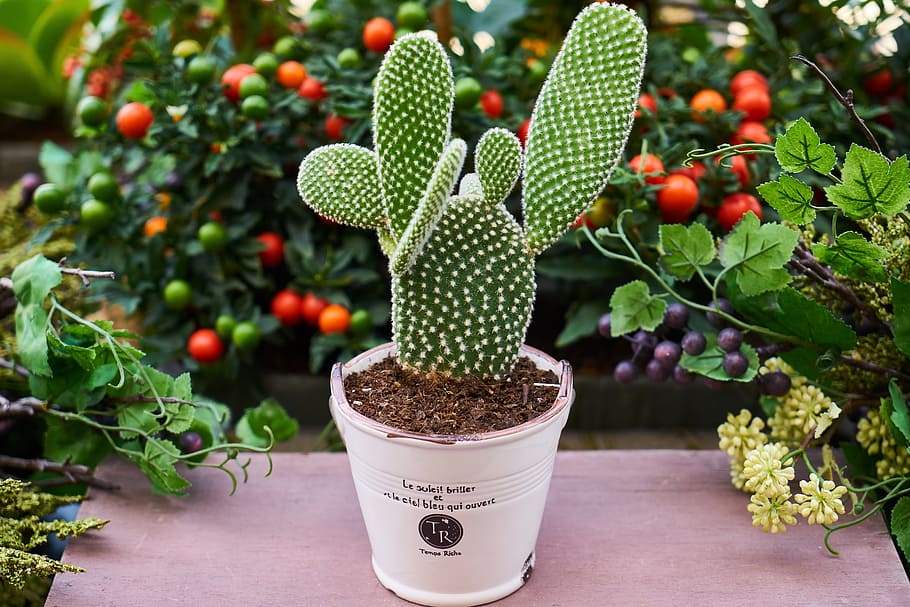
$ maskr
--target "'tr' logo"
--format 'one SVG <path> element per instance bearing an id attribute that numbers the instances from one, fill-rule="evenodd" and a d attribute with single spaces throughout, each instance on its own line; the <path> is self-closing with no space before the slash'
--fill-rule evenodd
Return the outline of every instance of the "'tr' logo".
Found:
<path id="1" fill-rule="evenodd" d="M 457 520 L 450 516 L 439 514 L 431 514 L 421 519 L 418 528 L 421 538 L 429 545 L 435 548 L 441 549 L 445 549 L 453 547 L 461 540 L 463 533 L 463 529 L 461 524 Z"/>

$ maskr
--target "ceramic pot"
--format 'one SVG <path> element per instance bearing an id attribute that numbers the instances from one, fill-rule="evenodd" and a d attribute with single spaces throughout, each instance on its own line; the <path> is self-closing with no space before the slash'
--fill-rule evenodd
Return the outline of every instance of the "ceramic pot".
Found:
<path id="1" fill-rule="evenodd" d="M 332 369 L 330 410 L 346 446 L 354 482 L 371 547 L 373 568 L 381 584 L 408 601 L 431 606 L 467 606 L 491 602 L 514 592 L 526 582 L 533 570 L 536 544 L 559 439 L 575 397 L 570 365 L 524 345 L 520 351 L 540 368 L 551 370 L 559 377 L 559 393 L 551 409 L 534 419 L 513 428 L 475 435 L 423 435 L 395 429 L 357 413 L 345 397 L 344 378 L 396 353 L 391 342 L 368 351 L 343 364 L 338 364 Z"/>

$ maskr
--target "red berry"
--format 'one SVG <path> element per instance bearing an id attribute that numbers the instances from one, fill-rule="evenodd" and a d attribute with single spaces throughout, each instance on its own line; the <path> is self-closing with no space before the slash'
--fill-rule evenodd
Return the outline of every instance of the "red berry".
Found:
<path id="1" fill-rule="evenodd" d="M 637 173 L 647 175 L 644 180 L 647 184 L 656 185 L 664 183 L 665 179 L 664 173 L 665 171 L 662 161 L 656 156 L 649 153 L 643 158 L 641 154 L 634 156 L 628 165 L 630 169 Z"/>
<path id="2" fill-rule="evenodd" d="M 154 119 L 154 114 L 148 106 L 140 102 L 131 102 L 121 107 L 116 116 L 116 124 L 119 131 L 126 139 L 142 139 L 146 134 Z"/>
<path id="3" fill-rule="evenodd" d="M 747 120 L 740 123 L 736 132 L 731 139 L 731 143 L 738 144 L 750 142 L 759 143 L 771 143 L 772 139 L 767 129 L 761 122 Z"/>
<path id="4" fill-rule="evenodd" d="M 308 292 L 302 297 L 300 305 L 300 311 L 302 319 L 308 324 L 314 326 L 318 325 L 320 315 L 324 309 L 328 306 L 330 302 L 324 298 L 316 296 L 313 292 Z"/>
<path id="5" fill-rule="evenodd" d="M 297 326 L 303 319 L 301 307 L 303 298 L 297 293 L 290 289 L 284 289 L 275 294 L 271 302 L 271 312 L 284 326 Z"/>
<path id="6" fill-rule="evenodd" d="M 772 106 L 770 95 L 766 89 L 757 86 L 753 86 L 741 90 L 736 96 L 731 107 L 735 110 L 741 111 L 746 114 L 745 119 L 752 121 L 760 121 L 765 119 L 770 115 Z"/>
<path id="7" fill-rule="evenodd" d="M 761 205 L 755 197 L 749 194 L 742 192 L 727 195 L 723 200 L 717 212 L 717 221 L 724 230 L 731 231 L 736 224 L 747 212 L 752 211 L 760 220 L 762 217 L 762 212 Z"/>
<path id="8" fill-rule="evenodd" d="M 284 240 L 279 234 L 272 232 L 265 232 L 256 237 L 265 247 L 259 251 L 259 257 L 263 267 L 268 268 L 276 267 L 282 263 L 284 258 Z"/>
<path id="9" fill-rule="evenodd" d="M 384 53 L 389 49 L 395 37 L 395 27 L 389 20 L 381 17 L 374 17 L 367 22 L 363 29 L 362 36 L 364 46 L 369 50 L 378 53 Z"/>
<path id="10" fill-rule="evenodd" d="M 694 180 L 687 176 L 678 174 L 674 174 L 667 177 L 662 188 L 657 193 L 657 201 L 663 223 L 677 223 L 686 221 L 698 204 L 699 194 L 698 188 Z"/>
<path id="11" fill-rule="evenodd" d="M 190 356 L 199 363 L 205 364 L 212 363 L 220 359 L 224 352 L 224 344 L 213 329 L 197 329 L 190 337 L 187 343 L 187 350 Z"/>
<path id="12" fill-rule="evenodd" d="M 324 88 L 324 84 L 317 79 L 311 76 L 307 76 L 300 85 L 297 92 L 298 96 L 313 101 L 318 101 L 329 97 Z"/>
<path id="13" fill-rule="evenodd" d="M 255 68 L 251 65 L 247 64 L 237 64 L 228 68 L 222 76 L 221 83 L 224 88 L 224 95 L 231 101 L 236 103 L 240 97 L 240 93 L 239 89 L 241 81 L 246 77 L 256 72 Z"/>
<path id="14" fill-rule="evenodd" d="M 343 130 L 349 121 L 331 112 L 326 118 L 324 124 L 324 129 L 329 140 L 339 141 L 344 138 Z"/>
<path id="15" fill-rule="evenodd" d="M 741 90 L 755 86 L 763 88 L 768 92 L 769 88 L 767 80 L 763 74 L 754 70 L 744 70 L 739 72 L 731 79 L 730 86 L 730 92 L 734 97 L 738 95 Z"/>
<path id="16" fill-rule="evenodd" d="M 516 135 L 520 141 L 523 147 L 525 146 L 530 126 L 531 119 L 527 118 L 522 122 L 516 130 Z"/>
<path id="17" fill-rule="evenodd" d="M 484 92 L 481 96 L 479 101 L 482 109 L 487 116 L 493 119 L 499 118 L 503 111 L 504 107 L 504 101 L 502 96 L 498 91 L 491 89 Z"/>
<path id="18" fill-rule="evenodd" d="M 643 108 L 648 110 L 653 114 L 657 114 L 657 103 L 655 98 L 651 94 L 643 93 L 638 100 L 638 108 Z M 641 109 L 636 109 L 635 111 L 634 118 L 640 118 L 642 115 Z"/>

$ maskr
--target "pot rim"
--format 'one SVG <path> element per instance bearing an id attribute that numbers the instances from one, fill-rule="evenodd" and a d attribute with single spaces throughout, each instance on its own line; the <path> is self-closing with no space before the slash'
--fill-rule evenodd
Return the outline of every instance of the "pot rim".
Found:
<path id="1" fill-rule="evenodd" d="M 360 413 L 353 408 L 347 399 L 344 387 L 344 376 L 351 362 L 334 364 L 330 374 L 330 383 L 331 393 L 339 410 L 343 415 L 367 430 L 390 439 L 410 439 L 423 442 L 447 445 L 470 444 L 508 439 L 542 426 L 557 417 L 574 399 L 572 366 L 565 360 L 558 361 L 539 349 L 526 345 L 521 345 L 520 353 L 545 360 L 558 369 L 557 373 L 560 379 L 559 390 L 552 406 L 544 413 L 519 425 L 495 431 L 471 434 L 423 434 L 400 429 L 377 421 Z M 398 352 L 394 342 L 387 342 L 357 355 L 352 361 L 376 355 L 393 356 Z"/>

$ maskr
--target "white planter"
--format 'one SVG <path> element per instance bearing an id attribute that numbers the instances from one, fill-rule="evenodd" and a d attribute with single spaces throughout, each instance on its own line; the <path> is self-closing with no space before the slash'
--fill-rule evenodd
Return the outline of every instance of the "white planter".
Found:
<path id="1" fill-rule="evenodd" d="M 382 584 L 406 600 L 430 606 L 473 606 L 497 600 L 519 589 L 530 576 L 534 563 L 534 552 L 560 434 L 575 398 L 571 367 L 525 345 L 521 351 L 541 368 L 553 370 L 560 379 L 559 394 L 552 408 L 537 418 L 514 428 L 472 436 L 422 435 L 394 429 L 357 413 L 344 398 L 343 381 L 347 374 L 362 370 L 395 353 L 394 344 L 385 344 L 332 369 L 330 410 L 346 446 L 355 486 L 372 549 L 373 569 Z"/>

